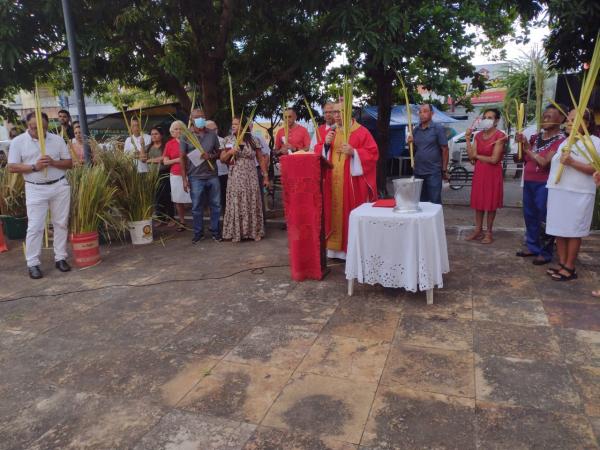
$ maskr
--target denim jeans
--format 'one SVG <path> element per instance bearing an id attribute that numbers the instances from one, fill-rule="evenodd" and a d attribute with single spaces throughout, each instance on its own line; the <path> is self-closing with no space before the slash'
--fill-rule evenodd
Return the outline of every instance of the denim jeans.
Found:
<path id="1" fill-rule="evenodd" d="M 189 178 L 190 190 L 190 194 L 192 201 L 192 209 L 194 236 L 203 236 L 203 214 L 205 199 L 207 196 L 210 210 L 210 230 L 213 236 L 220 237 L 219 222 L 221 206 L 220 207 L 221 196 L 219 178 L 215 176 L 208 179 Z"/>
<path id="2" fill-rule="evenodd" d="M 437 204 L 441 204 L 442 176 L 441 172 L 436 174 L 419 175 L 415 174 L 415 177 L 423 179 L 423 182 L 420 200 L 422 202 L 429 202 Z"/>
<path id="3" fill-rule="evenodd" d="M 534 254 L 542 256 L 547 261 L 552 259 L 554 239 L 544 233 L 544 224 L 546 220 L 548 190 L 545 182 L 525 181 L 523 189 L 523 212 L 526 228 L 526 243 L 529 251 Z"/>

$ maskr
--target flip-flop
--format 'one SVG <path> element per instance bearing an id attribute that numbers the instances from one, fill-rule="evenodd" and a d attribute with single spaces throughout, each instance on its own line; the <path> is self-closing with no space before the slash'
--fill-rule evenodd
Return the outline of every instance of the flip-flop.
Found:
<path id="1" fill-rule="evenodd" d="M 485 234 L 481 231 L 477 232 L 474 232 L 470 235 L 465 238 L 465 241 L 470 241 L 479 240 L 483 239 L 484 235 Z"/>
<path id="2" fill-rule="evenodd" d="M 181 226 L 177 227 L 176 230 L 177 232 L 181 232 L 185 231 L 185 227 Z"/>
<path id="3" fill-rule="evenodd" d="M 480 242 L 485 245 L 486 244 L 491 244 L 495 241 L 494 240 L 492 236 L 492 233 L 488 232 L 486 232 L 483 239 Z"/>

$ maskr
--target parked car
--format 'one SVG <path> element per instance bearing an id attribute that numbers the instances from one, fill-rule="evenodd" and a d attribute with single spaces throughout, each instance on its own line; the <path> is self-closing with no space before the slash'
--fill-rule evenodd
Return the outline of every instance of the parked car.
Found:
<path id="1" fill-rule="evenodd" d="M 466 147 L 466 142 L 465 133 L 463 132 L 453 137 L 448 141 L 449 151 L 449 156 L 451 161 L 459 163 L 468 162 Z"/>

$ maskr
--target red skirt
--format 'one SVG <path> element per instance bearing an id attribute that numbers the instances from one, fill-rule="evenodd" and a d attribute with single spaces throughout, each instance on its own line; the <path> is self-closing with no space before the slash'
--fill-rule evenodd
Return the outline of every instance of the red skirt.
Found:
<path id="1" fill-rule="evenodd" d="M 490 164 L 477 161 L 475 168 L 472 182 L 471 199 L 471 208 L 480 211 L 495 211 L 503 206 L 503 174 L 501 164 Z"/>

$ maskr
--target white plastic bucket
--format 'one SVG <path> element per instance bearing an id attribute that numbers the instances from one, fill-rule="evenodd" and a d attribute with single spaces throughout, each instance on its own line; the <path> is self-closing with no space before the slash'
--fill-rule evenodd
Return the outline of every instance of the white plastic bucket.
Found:
<path id="1" fill-rule="evenodd" d="M 137 245 L 149 244 L 153 242 L 152 220 L 144 220 L 142 221 L 128 222 L 128 228 L 130 233 L 132 244 Z"/>

